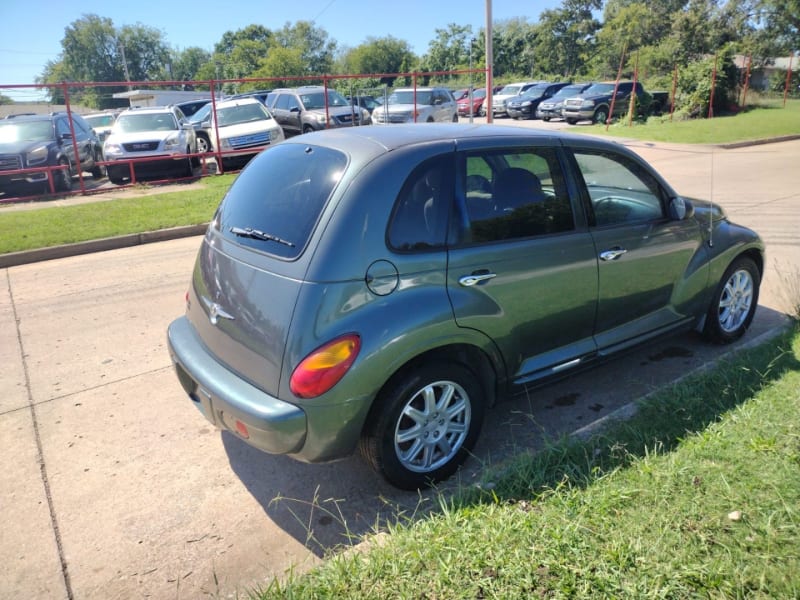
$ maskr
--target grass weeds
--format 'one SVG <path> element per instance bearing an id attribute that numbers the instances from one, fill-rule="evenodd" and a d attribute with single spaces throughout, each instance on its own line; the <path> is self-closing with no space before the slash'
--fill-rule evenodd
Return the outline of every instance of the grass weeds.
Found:
<path id="1" fill-rule="evenodd" d="M 143 232 L 208 222 L 233 179 L 233 174 L 201 179 L 202 189 L 185 190 L 66 206 L 54 206 L 24 210 L 13 210 L 0 208 L 0 254 Z"/>
<path id="2" fill-rule="evenodd" d="M 326 564 L 304 575 L 295 574 L 260 591 L 257 598 L 577 598 L 800 598 L 800 328 L 795 327 L 781 337 L 721 363 L 715 370 L 686 380 L 644 401 L 633 419 L 615 424 L 590 440 L 566 438 L 535 454 L 520 456 L 480 489 L 471 487 L 454 496 L 442 497 L 438 513 L 412 523 L 391 526 L 389 535 L 363 553 L 349 552 L 333 556 Z"/>
<path id="3" fill-rule="evenodd" d="M 634 121 L 630 127 L 627 119 L 620 119 L 606 129 L 606 125 L 593 125 L 585 131 L 588 133 L 669 143 L 710 144 L 719 144 L 762 140 L 800 132 L 800 100 L 788 100 L 785 109 L 781 103 L 773 102 L 765 102 L 733 115 L 719 116 L 711 119 L 673 120 L 667 115 L 651 117 L 644 123 Z"/>

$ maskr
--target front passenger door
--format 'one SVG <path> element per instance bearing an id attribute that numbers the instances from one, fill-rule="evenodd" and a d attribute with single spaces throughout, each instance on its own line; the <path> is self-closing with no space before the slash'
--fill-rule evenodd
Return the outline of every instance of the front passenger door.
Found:
<path id="1" fill-rule="evenodd" d="M 627 156 L 606 150 L 587 149 L 574 149 L 574 156 L 579 170 L 590 215 L 590 229 L 595 245 L 598 259 L 599 293 L 595 332 L 598 350 L 633 343 L 643 338 L 689 321 L 696 310 L 695 304 L 706 284 L 707 275 L 704 270 L 693 270 L 691 265 L 705 262 L 693 260 L 698 253 L 705 252 L 698 223 L 694 219 L 672 220 L 667 215 L 667 194 L 652 175 L 640 164 Z"/>

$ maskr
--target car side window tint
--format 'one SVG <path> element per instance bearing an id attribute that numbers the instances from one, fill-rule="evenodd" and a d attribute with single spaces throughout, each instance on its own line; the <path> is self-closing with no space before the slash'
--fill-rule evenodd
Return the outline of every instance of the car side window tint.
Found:
<path id="1" fill-rule="evenodd" d="M 58 138 L 65 134 L 71 134 L 70 128 L 66 119 L 56 119 L 56 131 Z"/>
<path id="2" fill-rule="evenodd" d="M 474 243 L 498 241 L 567 232 L 575 229 L 575 219 L 560 164 L 554 150 L 549 148 L 539 148 L 524 151 L 480 153 L 471 153 L 466 156 L 464 184 L 468 231 L 465 241 Z"/>
<path id="3" fill-rule="evenodd" d="M 429 250 L 444 247 L 447 240 L 448 220 L 453 197 L 452 157 L 448 155 L 425 162 L 416 168 L 405 182 L 395 203 L 388 233 L 389 244 L 393 249 L 402 251 Z"/>
<path id="4" fill-rule="evenodd" d="M 88 129 L 80 119 L 73 117 L 72 120 L 74 129 L 76 134 L 80 137 L 85 137 L 88 133 Z"/>
<path id="5" fill-rule="evenodd" d="M 581 151 L 573 153 L 578 165 L 586 187 L 594 217 L 594 224 L 599 227 L 620 225 L 664 219 L 663 191 L 655 179 L 637 163 L 624 156 L 608 152 Z"/>

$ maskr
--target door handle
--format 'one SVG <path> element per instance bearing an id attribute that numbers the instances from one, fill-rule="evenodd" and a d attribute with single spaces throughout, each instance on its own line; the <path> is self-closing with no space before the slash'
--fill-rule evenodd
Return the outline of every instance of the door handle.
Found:
<path id="1" fill-rule="evenodd" d="M 617 247 L 601 252 L 599 256 L 601 260 L 606 261 L 611 261 L 616 259 L 626 253 L 627 253 L 627 250 L 619 247 Z"/>
<path id="2" fill-rule="evenodd" d="M 489 280 L 497 276 L 495 275 L 497 274 L 486 271 L 482 272 L 477 272 L 470 275 L 466 275 L 459 278 L 459 284 L 467 287 L 475 285 L 484 281 Z"/>

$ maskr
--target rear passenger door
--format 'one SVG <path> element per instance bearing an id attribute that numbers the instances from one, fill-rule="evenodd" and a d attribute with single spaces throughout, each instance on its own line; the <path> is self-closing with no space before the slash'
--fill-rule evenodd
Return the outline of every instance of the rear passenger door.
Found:
<path id="1" fill-rule="evenodd" d="M 464 150 L 459 153 L 459 216 L 452 225 L 448 264 L 448 291 L 458 326 L 480 330 L 494 341 L 505 360 L 508 376 L 517 384 L 561 372 L 581 363 L 581 358 L 594 352 L 593 330 L 597 299 L 597 263 L 593 242 L 578 203 L 569 194 L 558 149 L 552 142 L 545 141 L 536 146 L 525 146 L 515 142 L 504 148 Z"/>

